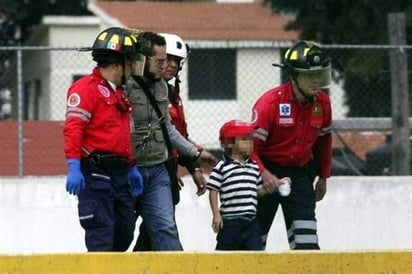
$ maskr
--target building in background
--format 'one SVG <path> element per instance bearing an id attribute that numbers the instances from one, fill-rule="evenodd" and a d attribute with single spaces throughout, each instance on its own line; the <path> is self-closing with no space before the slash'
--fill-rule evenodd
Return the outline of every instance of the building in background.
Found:
<path id="1" fill-rule="evenodd" d="M 75 50 L 83 46 L 90 46 L 93 42 L 93 38 L 99 31 L 101 27 L 101 22 L 97 17 L 91 16 L 44 16 L 41 24 L 27 42 L 27 46 L 31 46 L 36 47 L 41 46 L 45 48 L 41 49 L 27 50 L 23 51 L 23 68 L 24 112 L 24 120 L 46 120 L 61 121 L 65 119 L 66 93 L 67 89 L 74 80 L 83 75 L 89 73 L 94 63 L 88 55 L 91 52 L 86 53 L 82 53 Z M 54 48 L 52 51 L 50 47 Z"/>
<path id="2" fill-rule="evenodd" d="M 181 75 L 182 84 L 181 89 L 182 97 L 185 102 L 190 135 L 194 139 L 209 147 L 218 147 L 218 129 L 224 121 L 231 118 L 247 120 L 251 119 L 251 108 L 255 100 L 267 89 L 278 84 L 282 81 L 280 70 L 271 66 L 272 63 L 281 61 L 283 48 L 287 48 L 297 37 L 297 33 L 283 30 L 289 19 L 273 12 L 259 2 L 241 3 L 199 2 L 98 1 L 91 1 L 88 8 L 95 16 L 89 17 L 45 16 L 40 27 L 29 41 L 28 46 L 74 47 L 89 46 L 96 34 L 101 30 L 110 26 L 118 26 L 157 32 L 176 33 L 189 43 L 192 51 Z M 25 118 L 36 120 L 64 120 L 65 95 L 67 88 L 73 80 L 89 72 L 93 64 L 85 53 L 73 51 L 53 51 L 43 50 L 39 52 L 24 51 L 24 86 L 26 102 Z"/>
<path id="3" fill-rule="evenodd" d="M 209 149 L 218 149 L 218 130 L 223 122 L 228 119 L 250 120 L 251 108 L 256 99 L 266 90 L 279 84 L 284 78 L 280 69 L 271 64 L 281 62 L 284 50 L 289 47 L 298 36 L 297 32 L 288 32 L 284 30 L 289 19 L 278 14 L 273 14 L 270 9 L 256 2 L 195 2 L 91 1 L 88 8 L 95 16 L 44 16 L 42 22 L 22 49 L 22 88 L 24 93 L 22 107 L 24 125 L 22 138 L 18 136 L 17 124 L 2 124 L 3 130 L 10 135 L 0 148 L 8 155 L 0 165 L 0 174 L 6 175 L 21 174 L 32 175 L 65 174 L 66 170 L 62 149 L 61 126 L 65 118 L 66 94 L 67 89 L 74 80 L 88 73 L 95 64 L 90 59 L 89 52 L 79 52 L 78 48 L 92 45 L 95 34 L 110 26 L 116 26 L 161 32 L 177 33 L 191 45 L 191 53 L 181 73 L 181 93 L 185 105 L 190 137 Z M 334 119 L 340 119 L 346 116 L 341 83 L 334 83 L 329 90 L 332 99 Z M 352 174 L 337 156 L 333 156 L 338 164 L 334 164 L 335 174 Z M 17 104 L 14 99 L 11 103 L 3 103 L 2 112 L 7 113 L 8 109 L 18 110 Z M 10 83 L 14 85 L 12 93 L 20 83 L 11 77 Z"/>

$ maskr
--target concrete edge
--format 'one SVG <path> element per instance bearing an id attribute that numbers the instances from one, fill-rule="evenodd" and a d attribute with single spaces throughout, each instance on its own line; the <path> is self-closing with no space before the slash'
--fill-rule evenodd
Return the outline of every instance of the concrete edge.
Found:
<path id="1" fill-rule="evenodd" d="M 293 273 L 351 273 L 412 273 L 412 250 L 380 250 L 375 251 L 333 252 L 296 251 L 275 253 L 261 252 L 218 252 L 208 253 L 186 252 L 155 252 L 133 253 L 82 253 L 60 254 L 22 255 L 0 255 L 0 273 L 36 274 L 41 273 L 53 274 L 57 273 L 61 274 L 70 273 L 84 274 L 141 273 L 221 273 L 229 274 L 234 273 L 276 273 L 280 274 Z"/>

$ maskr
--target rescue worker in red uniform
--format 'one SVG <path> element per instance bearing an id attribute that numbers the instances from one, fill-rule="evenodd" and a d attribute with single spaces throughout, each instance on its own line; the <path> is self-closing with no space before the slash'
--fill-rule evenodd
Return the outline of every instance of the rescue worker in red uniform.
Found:
<path id="1" fill-rule="evenodd" d="M 88 251 L 126 251 L 132 241 L 135 227 L 133 197 L 142 193 L 143 187 L 142 175 L 136 166 L 131 147 L 130 127 L 132 107 L 123 95 L 123 86 L 131 75 L 137 53 L 135 49 L 136 39 L 129 31 L 119 28 L 108 28 L 99 34 L 91 48 L 83 48 L 84 51 L 91 50 L 93 59 L 97 64 L 90 75 L 86 75 L 72 84 L 68 90 L 67 95 L 66 121 L 64 127 L 64 151 L 67 159 L 68 171 L 66 185 L 66 190 L 71 194 L 78 196 L 78 212 L 80 224 L 85 230 L 85 240 Z"/>
<path id="2" fill-rule="evenodd" d="M 255 156 L 262 173 L 265 188 L 273 194 L 261 197 L 258 202 L 257 215 L 262 234 L 262 241 L 265 247 L 267 236 L 279 205 L 281 203 L 290 249 L 319 249 L 315 211 L 316 202 L 322 200 L 326 192 L 326 179 L 331 176 L 332 142 L 331 130 L 332 122 L 331 105 L 329 97 L 322 89 L 328 87 L 331 81 L 331 65 L 330 60 L 323 50 L 313 42 L 305 41 L 299 41 L 286 51 L 283 65 L 274 65 L 284 67 L 290 75 L 289 81 L 264 93 L 256 102 L 253 108 L 253 116 L 252 120 L 255 127 Z M 283 177 L 291 177 L 291 195 L 284 197 L 280 196 L 276 189 L 282 182 Z M 314 187 L 316 177 L 318 178 Z"/>

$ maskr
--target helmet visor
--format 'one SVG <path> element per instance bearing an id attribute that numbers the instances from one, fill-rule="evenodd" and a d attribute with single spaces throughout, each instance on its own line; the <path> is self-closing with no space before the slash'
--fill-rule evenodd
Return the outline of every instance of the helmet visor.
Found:
<path id="1" fill-rule="evenodd" d="M 304 69 L 296 68 L 293 69 L 293 72 L 298 78 L 299 83 L 304 83 L 308 85 L 322 89 L 327 88 L 330 86 L 331 82 L 331 65 L 329 64 L 328 66 L 321 68 Z"/>
<path id="2" fill-rule="evenodd" d="M 133 71 L 132 73 L 133 75 L 142 76 L 144 75 L 144 70 L 146 61 L 146 57 L 142 54 L 138 53 L 140 54 L 137 54 L 135 59 L 133 62 Z"/>

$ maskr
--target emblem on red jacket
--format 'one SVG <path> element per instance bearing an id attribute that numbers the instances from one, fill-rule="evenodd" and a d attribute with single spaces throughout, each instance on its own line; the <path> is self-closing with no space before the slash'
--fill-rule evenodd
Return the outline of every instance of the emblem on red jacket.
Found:
<path id="1" fill-rule="evenodd" d="M 69 97 L 67 103 L 68 106 L 71 107 L 75 107 L 79 105 L 81 100 L 80 101 L 80 96 L 76 93 L 72 93 Z"/>
<path id="2" fill-rule="evenodd" d="M 103 96 L 107 98 L 108 97 L 110 96 L 110 92 L 108 88 L 102 85 L 98 85 L 98 88 L 100 92 Z"/>
<path id="3" fill-rule="evenodd" d="M 312 108 L 312 112 L 313 116 L 321 116 L 322 114 L 322 106 L 320 105 L 321 104 L 315 103 Z"/>
<path id="4" fill-rule="evenodd" d="M 280 104 L 279 105 L 279 124 L 284 125 L 291 125 L 294 123 L 294 119 L 295 118 L 291 117 L 291 104 L 289 103 L 282 103 Z"/>
<path id="5" fill-rule="evenodd" d="M 281 103 L 283 104 L 279 104 L 279 112 L 280 116 L 290 116 L 291 114 L 291 105 L 288 103 Z"/>

